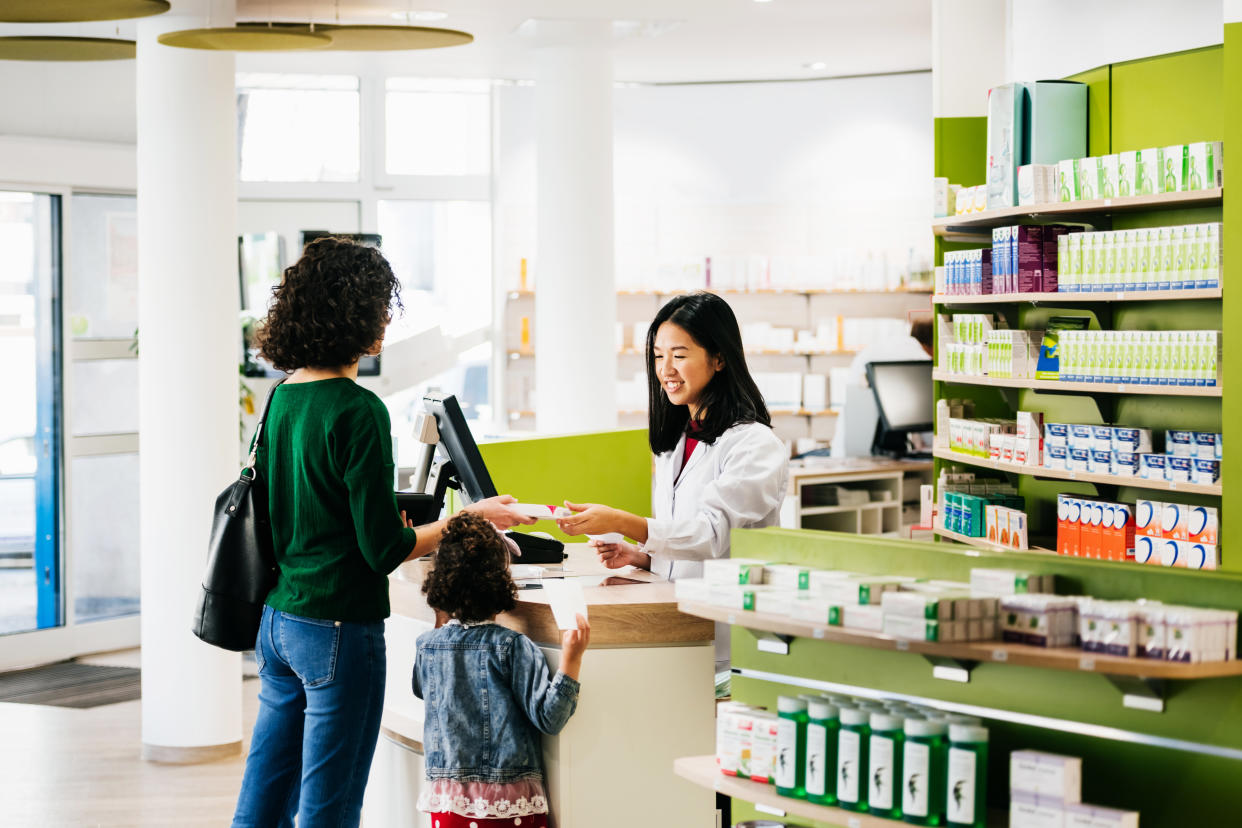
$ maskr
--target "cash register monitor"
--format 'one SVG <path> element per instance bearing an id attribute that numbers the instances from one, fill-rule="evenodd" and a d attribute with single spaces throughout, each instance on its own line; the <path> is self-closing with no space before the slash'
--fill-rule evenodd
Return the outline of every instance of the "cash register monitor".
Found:
<path id="1" fill-rule="evenodd" d="M 876 402 L 879 418 L 872 447 L 873 453 L 902 457 L 910 453 L 909 438 L 911 434 L 932 431 L 934 412 L 932 381 L 932 362 L 927 360 L 914 361 L 873 362 L 866 365 L 866 375 Z"/>
<path id="2" fill-rule="evenodd" d="M 498 494 L 455 395 L 436 392 L 425 394 L 423 401 L 425 410 L 434 416 L 439 434 L 439 450 L 455 467 L 455 476 L 466 499 L 473 503 Z"/>

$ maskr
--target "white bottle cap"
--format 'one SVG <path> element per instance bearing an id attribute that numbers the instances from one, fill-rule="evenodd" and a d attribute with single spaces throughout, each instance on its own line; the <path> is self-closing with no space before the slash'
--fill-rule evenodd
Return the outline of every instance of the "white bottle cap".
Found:
<path id="1" fill-rule="evenodd" d="M 914 718 L 906 718 L 904 725 L 904 731 L 907 736 L 922 737 L 942 735 L 947 732 L 948 726 L 946 722 Z"/>
<path id="2" fill-rule="evenodd" d="M 839 707 L 826 699 L 817 699 L 809 701 L 809 715 L 811 719 L 818 720 L 827 720 L 839 718 Z"/>
<path id="3" fill-rule="evenodd" d="M 989 736 L 987 728 L 975 725 L 953 724 L 949 728 L 949 738 L 951 743 L 987 743 Z"/>
<path id="4" fill-rule="evenodd" d="M 867 725 L 870 720 L 870 712 L 862 709 L 847 707 L 840 709 L 840 720 L 842 725 L 856 726 L 861 725 Z"/>
<path id="5" fill-rule="evenodd" d="M 778 711 L 781 713 L 797 713 L 807 711 L 808 704 L 806 700 L 794 697 L 780 696 L 778 699 Z"/>
<path id="6" fill-rule="evenodd" d="M 903 722 L 901 717 L 893 714 L 877 713 L 873 713 L 870 720 L 870 725 L 874 733 L 875 732 L 901 731 Z"/>

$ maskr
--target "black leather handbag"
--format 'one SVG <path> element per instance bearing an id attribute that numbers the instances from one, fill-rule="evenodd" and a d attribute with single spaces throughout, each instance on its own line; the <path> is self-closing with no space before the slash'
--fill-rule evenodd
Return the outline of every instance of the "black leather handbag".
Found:
<path id="1" fill-rule="evenodd" d="M 208 552 L 208 562 L 195 614 L 193 628 L 194 634 L 207 643 L 232 651 L 246 651 L 254 648 L 266 597 L 275 584 L 279 572 L 274 556 L 266 486 L 256 467 L 256 458 L 268 412 L 277 387 L 283 382 L 283 377 L 270 390 L 263 407 L 247 464 L 236 481 L 221 493 L 216 501 Z"/>

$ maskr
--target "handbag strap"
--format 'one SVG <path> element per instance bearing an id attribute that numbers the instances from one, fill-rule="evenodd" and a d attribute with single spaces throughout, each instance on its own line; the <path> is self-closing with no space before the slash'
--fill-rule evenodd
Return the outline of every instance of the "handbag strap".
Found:
<path id="1" fill-rule="evenodd" d="M 247 462 L 247 467 L 253 474 L 258 450 L 262 437 L 263 428 L 276 390 L 288 377 L 283 377 L 274 383 L 267 395 L 258 423 Z"/>

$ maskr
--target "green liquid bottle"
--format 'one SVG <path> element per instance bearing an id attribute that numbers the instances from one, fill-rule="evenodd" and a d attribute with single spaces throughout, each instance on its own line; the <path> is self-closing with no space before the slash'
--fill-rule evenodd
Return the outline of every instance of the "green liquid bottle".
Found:
<path id="1" fill-rule="evenodd" d="M 902 766 L 904 733 L 902 717 L 889 713 L 873 713 L 870 722 L 868 790 L 868 810 L 875 815 L 893 819 L 900 819 L 902 815 L 900 791 L 896 787 L 902 779 Z"/>
<path id="2" fill-rule="evenodd" d="M 946 793 L 946 825 L 974 828 L 986 828 L 986 785 L 988 730 L 982 726 L 965 724 L 952 724 L 949 728 L 948 766 Z"/>
<path id="3" fill-rule="evenodd" d="M 836 805 L 836 784 L 837 752 L 839 737 L 839 708 L 825 698 L 809 701 L 808 709 L 809 721 L 807 729 L 805 778 L 807 800 L 813 803 L 827 806 Z"/>
<path id="4" fill-rule="evenodd" d="M 947 737 L 948 724 L 942 721 L 908 718 L 904 723 L 905 740 L 903 748 L 902 781 L 902 801 L 903 819 L 908 823 L 925 826 L 941 826 L 944 821 L 946 787 Z"/>
<path id="5" fill-rule="evenodd" d="M 837 779 L 836 791 L 839 807 L 857 811 L 867 811 L 867 784 L 865 776 L 869 767 L 868 756 L 870 729 L 870 711 L 856 708 L 841 708 L 840 713 L 840 728 L 838 736 Z"/>
<path id="6" fill-rule="evenodd" d="M 778 701 L 778 728 L 775 782 L 777 793 L 783 796 L 806 799 L 805 777 L 807 728 L 809 720 L 807 701 L 796 697 L 779 696 Z"/>

